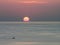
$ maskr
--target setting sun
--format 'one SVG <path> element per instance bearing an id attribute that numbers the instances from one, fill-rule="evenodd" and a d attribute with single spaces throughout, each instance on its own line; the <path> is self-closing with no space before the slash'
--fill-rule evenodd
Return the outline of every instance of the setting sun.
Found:
<path id="1" fill-rule="evenodd" d="M 30 18 L 28 17 L 24 17 L 23 20 L 25 22 L 29 22 L 30 20 Z"/>

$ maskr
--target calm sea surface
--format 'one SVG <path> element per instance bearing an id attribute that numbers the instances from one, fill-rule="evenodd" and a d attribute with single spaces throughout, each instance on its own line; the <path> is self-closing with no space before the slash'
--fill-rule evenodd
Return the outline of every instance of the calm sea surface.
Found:
<path id="1" fill-rule="evenodd" d="M 60 22 L 0 22 L 0 45 L 60 45 Z M 12 39 L 12 37 L 15 37 L 15 39 Z"/>

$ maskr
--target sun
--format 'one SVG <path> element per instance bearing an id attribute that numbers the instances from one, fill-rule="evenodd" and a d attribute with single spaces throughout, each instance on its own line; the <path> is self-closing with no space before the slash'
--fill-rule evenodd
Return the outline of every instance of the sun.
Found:
<path id="1" fill-rule="evenodd" d="M 25 22 L 29 22 L 30 20 L 30 18 L 28 17 L 24 17 L 23 20 Z"/>

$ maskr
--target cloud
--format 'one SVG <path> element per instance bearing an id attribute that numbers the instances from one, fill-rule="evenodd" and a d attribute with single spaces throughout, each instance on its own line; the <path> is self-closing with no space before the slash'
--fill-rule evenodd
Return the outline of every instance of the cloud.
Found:
<path id="1" fill-rule="evenodd" d="M 0 2 L 11 2 L 22 3 L 37 3 L 41 4 L 48 3 L 48 1 L 40 0 L 0 0 Z"/>
<path id="2" fill-rule="evenodd" d="M 47 3 L 49 2 L 39 1 L 17 1 L 20 3 L 31 3 L 42 4 Z"/>

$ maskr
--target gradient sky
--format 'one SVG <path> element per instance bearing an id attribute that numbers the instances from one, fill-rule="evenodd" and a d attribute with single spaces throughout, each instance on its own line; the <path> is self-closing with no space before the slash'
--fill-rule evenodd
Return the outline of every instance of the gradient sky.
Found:
<path id="1" fill-rule="evenodd" d="M 60 0 L 0 0 L 0 21 L 21 21 L 23 17 L 27 16 L 30 17 L 31 21 L 60 21 Z"/>

